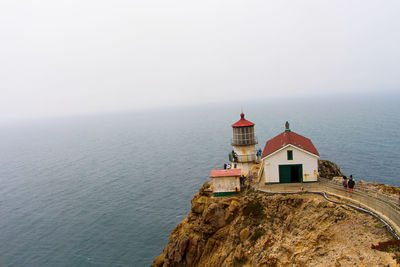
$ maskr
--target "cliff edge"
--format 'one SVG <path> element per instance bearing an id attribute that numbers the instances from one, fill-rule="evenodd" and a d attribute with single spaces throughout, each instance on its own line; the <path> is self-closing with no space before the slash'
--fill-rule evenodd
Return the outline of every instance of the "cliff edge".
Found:
<path id="1" fill-rule="evenodd" d="M 198 193 L 194 196 L 191 202 L 192 206 L 188 216 L 172 231 L 169 241 L 162 254 L 155 259 L 152 266 L 156 267 L 179 266 L 354 266 L 397 266 L 393 254 L 372 249 L 371 246 L 392 238 L 378 221 L 371 216 L 356 211 L 348 207 L 334 204 L 326 200 L 322 196 L 307 194 L 285 195 L 270 195 L 252 190 L 230 197 L 214 198 L 209 189 L 211 184 L 205 183 Z"/>

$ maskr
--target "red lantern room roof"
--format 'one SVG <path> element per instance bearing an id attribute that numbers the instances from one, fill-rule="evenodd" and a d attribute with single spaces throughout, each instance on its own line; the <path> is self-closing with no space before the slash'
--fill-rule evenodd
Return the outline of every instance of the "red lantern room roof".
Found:
<path id="1" fill-rule="evenodd" d="M 254 126 L 255 124 L 245 119 L 244 116 L 245 116 L 244 113 L 240 113 L 241 119 L 232 125 L 232 127 L 243 127 Z"/>

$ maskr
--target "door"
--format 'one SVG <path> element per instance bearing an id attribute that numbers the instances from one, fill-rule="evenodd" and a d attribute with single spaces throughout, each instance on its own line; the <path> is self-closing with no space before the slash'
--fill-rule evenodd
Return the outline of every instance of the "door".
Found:
<path id="1" fill-rule="evenodd" d="M 280 183 L 297 183 L 302 182 L 303 175 L 302 164 L 296 164 L 292 165 L 279 165 L 279 179 Z"/>
<path id="2" fill-rule="evenodd" d="M 282 183 L 290 183 L 291 181 L 291 169 L 290 165 L 279 165 L 279 182 Z"/>

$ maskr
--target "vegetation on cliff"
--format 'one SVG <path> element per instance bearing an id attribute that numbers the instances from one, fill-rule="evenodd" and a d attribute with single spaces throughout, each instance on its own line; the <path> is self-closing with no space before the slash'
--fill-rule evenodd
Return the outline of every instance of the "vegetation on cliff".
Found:
<path id="1" fill-rule="evenodd" d="M 191 200 L 192 207 L 188 216 L 172 231 L 168 245 L 164 248 L 163 253 L 154 260 L 153 266 L 308 266 L 346 266 L 355 264 L 369 266 L 395 266 L 392 253 L 384 252 L 371 248 L 372 244 L 378 244 L 391 238 L 386 230 L 378 225 L 378 221 L 366 214 L 360 213 L 348 207 L 334 204 L 317 195 L 306 194 L 296 195 L 269 195 L 251 190 L 232 197 L 215 198 L 211 196 L 207 182 Z"/>

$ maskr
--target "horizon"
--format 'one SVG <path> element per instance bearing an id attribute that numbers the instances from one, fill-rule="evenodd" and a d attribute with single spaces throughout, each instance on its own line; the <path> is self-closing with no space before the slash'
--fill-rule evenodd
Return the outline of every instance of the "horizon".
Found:
<path id="1" fill-rule="evenodd" d="M 147 114 L 159 114 L 171 112 L 178 112 L 190 109 L 200 111 L 206 108 L 210 108 L 213 109 L 221 107 L 226 107 L 230 105 L 237 105 L 237 117 L 242 111 L 247 115 L 252 115 L 248 111 L 252 109 L 251 107 L 263 104 L 269 104 L 274 105 L 283 101 L 289 101 L 289 102 L 307 99 L 316 100 L 320 100 L 335 101 L 340 100 L 339 106 L 346 102 L 352 102 L 361 100 L 360 104 L 368 101 L 375 101 L 389 97 L 400 97 L 400 92 L 396 91 L 374 91 L 361 94 L 357 92 L 328 93 L 320 94 L 312 94 L 312 96 L 307 94 L 294 96 L 279 96 L 268 98 L 258 98 L 248 99 L 244 101 L 235 100 L 219 102 L 199 103 L 192 105 L 186 105 L 164 106 L 153 108 L 125 109 L 105 110 L 88 112 L 65 114 L 56 114 L 44 116 L 7 119 L 0 119 L 0 125 L 5 125 L 14 124 L 58 120 L 56 119 L 65 120 L 76 118 L 125 115 L 130 114 L 134 115 Z"/>

